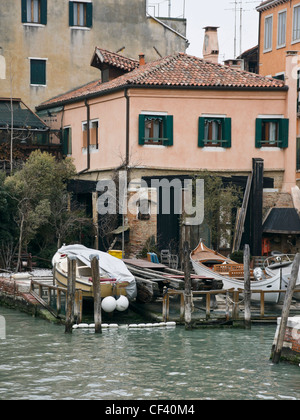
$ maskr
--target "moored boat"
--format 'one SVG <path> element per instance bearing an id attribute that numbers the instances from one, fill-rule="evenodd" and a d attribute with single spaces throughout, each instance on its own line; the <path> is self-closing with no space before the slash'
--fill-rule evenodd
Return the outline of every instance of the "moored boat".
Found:
<path id="1" fill-rule="evenodd" d="M 244 289 L 244 282 L 242 278 L 239 280 L 237 274 L 243 272 L 243 265 L 237 263 L 205 246 L 201 239 L 198 245 L 191 253 L 190 258 L 191 262 L 196 274 L 213 277 L 215 279 L 222 280 L 224 290 L 233 289 Z M 260 279 L 252 280 L 251 283 L 251 290 L 256 290 L 269 291 L 274 290 L 274 293 L 265 293 L 265 302 L 274 303 L 278 303 L 281 294 L 275 290 L 280 290 L 281 286 L 281 282 L 285 277 L 280 275 L 280 273 L 276 273 L 271 276 L 263 275 Z M 251 301 L 260 301 L 261 296 L 260 293 L 251 293 Z"/>
<path id="2" fill-rule="evenodd" d="M 295 255 L 289 254 L 279 254 L 266 258 L 264 264 L 264 268 L 267 274 L 271 276 L 275 274 L 281 274 L 283 279 L 283 287 L 286 289 L 291 275 L 292 266 Z M 297 279 L 296 284 L 296 289 L 300 290 L 300 270 L 299 270 Z M 296 300 L 300 300 L 300 292 L 296 292 L 292 295 Z"/>
<path id="3" fill-rule="evenodd" d="M 90 255 L 96 255 L 99 257 L 99 265 L 101 296 L 103 298 L 110 296 L 119 296 L 123 295 L 132 300 L 136 297 L 137 290 L 136 287 L 136 282 L 134 277 L 127 268 L 123 261 L 104 252 L 88 248 L 82 245 L 69 245 L 60 248 L 53 257 L 52 264 L 55 271 L 55 281 L 59 286 L 67 287 L 68 277 L 68 256 L 76 256 L 76 289 L 81 290 L 84 298 L 93 298 L 93 288 Z"/>

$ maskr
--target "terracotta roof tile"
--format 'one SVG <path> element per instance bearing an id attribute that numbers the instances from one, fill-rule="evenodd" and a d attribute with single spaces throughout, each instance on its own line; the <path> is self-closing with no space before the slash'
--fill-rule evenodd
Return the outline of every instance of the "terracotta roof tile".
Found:
<path id="1" fill-rule="evenodd" d="M 96 46 L 94 56 L 97 56 L 101 64 L 107 64 L 107 65 L 122 69 L 125 71 L 131 71 L 138 67 L 139 65 L 139 61 L 134 59 L 128 58 L 117 53 L 114 53 L 104 49 L 97 47 Z"/>
<path id="2" fill-rule="evenodd" d="M 231 67 L 213 63 L 199 58 L 182 53 L 178 53 L 173 55 L 148 63 L 129 72 L 106 83 L 101 83 L 101 81 L 95 81 L 79 88 L 49 100 L 40 105 L 37 109 L 45 107 L 49 105 L 82 99 L 87 96 L 108 93 L 117 88 L 121 88 L 133 86 L 179 87 L 212 88 L 263 88 L 267 89 L 282 88 L 285 86 L 284 82 L 244 71 Z"/>

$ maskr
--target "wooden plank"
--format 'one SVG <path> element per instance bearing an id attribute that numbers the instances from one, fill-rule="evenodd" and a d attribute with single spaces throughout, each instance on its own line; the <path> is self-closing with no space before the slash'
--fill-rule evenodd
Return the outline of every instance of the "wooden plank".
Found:
<path id="1" fill-rule="evenodd" d="M 125 264 L 129 264 L 140 268 L 145 268 L 156 269 L 161 270 L 166 268 L 166 266 L 162 264 L 158 263 L 154 263 L 147 260 L 139 259 L 123 259 L 123 261 Z"/>

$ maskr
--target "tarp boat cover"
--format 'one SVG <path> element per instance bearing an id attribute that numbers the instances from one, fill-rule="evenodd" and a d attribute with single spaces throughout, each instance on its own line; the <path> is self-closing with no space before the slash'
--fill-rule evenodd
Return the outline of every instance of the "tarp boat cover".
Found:
<path id="1" fill-rule="evenodd" d="M 110 278 L 116 279 L 116 282 L 127 282 L 129 283 L 126 289 L 127 295 L 130 300 L 136 298 L 137 292 L 136 281 L 134 276 L 130 272 L 123 261 L 105 252 L 100 251 L 93 249 L 91 249 L 79 244 L 74 245 L 70 245 L 62 247 L 56 252 L 60 254 L 65 254 L 69 256 L 75 256 L 86 265 L 90 267 L 91 266 L 90 257 L 96 255 L 99 257 L 99 265 L 100 275 L 104 275 Z M 52 260 L 53 265 L 55 260 Z"/>

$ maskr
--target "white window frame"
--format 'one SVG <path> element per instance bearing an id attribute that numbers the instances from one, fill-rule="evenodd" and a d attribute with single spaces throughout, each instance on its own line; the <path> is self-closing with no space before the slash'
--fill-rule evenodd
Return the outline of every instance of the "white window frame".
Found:
<path id="1" fill-rule="evenodd" d="M 277 35 L 277 49 L 282 48 L 286 46 L 286 40 L 287 20 L 287 9 L 284 9 L 278 12 Z M 283 28 L 284 30 L 284 42 L 280 43 L 282 36 Z M 284 14 L 285 16 L 285 18 L 283 22 L 281 19 Z M 281 27 L 280 25 L 281 22 Z"/>
<path id="2" fill-rule="evenodd" d="M 269 14 L 271 15 L 265 16 L 264 23 L 264 47 L 263 51 L 264 53 L 272 51 L 273 39 L 273 14 Z M 266 21 L 270 19 L 271 21 L 271 29 L 270 33 L 271 34 L 267 33 L 267 28 Z M 268 45 L 266 45 L 267 37 L 266 39 L 267 34 L 269 39 L 268 39 L 270 42 L 270 46 Z"/>
<path id="3" fill-rule="evenodd" d="M 89 144 L 89 152 L 91 153 L 95 153 L 99 151 L 99 136 L 98 139 L 98 144 L 94 145 Z M 90 129 L 92 128 L 92 124 L 97 122 L 98 126 L 98 133 L 99 135 L 99 119 L 95 118 L 97 119 L 91 119 L 90 122 Z M 82 134 L 86 129 L 87 125 L 87 121 L 83 121 L 82 124 Z M 87 154 L 87 147 L 82 147 L 82 152 L 83 154 Z"/>
<path id="4" fill-rule="evenodd" d="M 300 3 L 298 3 L 293 6 L 293 10 L 292 27 L 292 33 L 291 44 L 294 44 L 300 42 Z M 296 34 L 295 33 L 295 28 L 294 30 L 295 22 L 295 9 L 298 8 L 299 8 L 299 15 L 298 28 Z M 298 38 L 295 37 L 294 34 L 296 35 L 298 32 Z"/>

